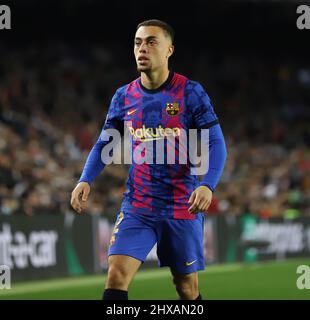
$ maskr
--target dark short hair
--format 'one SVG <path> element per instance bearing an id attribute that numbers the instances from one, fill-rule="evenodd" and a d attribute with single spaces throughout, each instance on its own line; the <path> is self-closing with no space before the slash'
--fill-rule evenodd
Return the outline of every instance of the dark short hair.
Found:
<path id="1" fill-rule="evenodd" d="M 173 28 L 167 23 L 163 21 L 155 19 L 150 19 L 152 20 L 147 20 L 140 23 L 138 25 L 136 30 L 143 26 L 155 26 L 159 27 L 164 31 L 166 35 L 170 37 L 173 44 L 174 38 L 174 33 L 175 35 Z"/>

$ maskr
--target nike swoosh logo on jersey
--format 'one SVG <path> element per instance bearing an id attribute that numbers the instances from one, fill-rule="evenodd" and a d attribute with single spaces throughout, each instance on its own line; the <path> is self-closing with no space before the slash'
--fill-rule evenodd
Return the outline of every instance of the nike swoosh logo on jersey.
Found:
<path id="1" fill-rule="evenodd" d="M 130 115 L 137 111 L 137 109 L 133 109 L 135 110 L 131 110 L 127 112 L 127 115 Z"/>
<path id="2" fill-rule="evenodd" d="M 186 262 L 185 264 L 186 266 L 190 266 L 196 262 L 198 260 L 195 260 L 191 262 Z"/>

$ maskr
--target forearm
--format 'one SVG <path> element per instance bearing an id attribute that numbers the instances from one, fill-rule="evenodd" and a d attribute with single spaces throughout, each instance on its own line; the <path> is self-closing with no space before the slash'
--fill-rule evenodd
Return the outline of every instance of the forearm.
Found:
<path id="1" fill-rule="evenodd" d="M 102 152 L 103 148 L 112 141 L 115 137 L 111 136 L 111 133 L 107 130 L 103 130 L 99 138 L 93 147 L 89 154 L 87 159 L 81 176 L 79 180 L 79 182 L 86 182 L 90 185 L 94 180 L 101 172 L 104 168 L 107 162 L 103 161 Z M 119 139 L 119 137 L 116 137 L 116 143 Z"/>
<path id="2" fill-rule="evenodd" d="M 101 159 L 101 153 L 103 146 L 104 148 L 105 143 L 99 139 L 98 140 L 93 147 L 88 156 L 81 176 L 79 180 L 79 182 L 86 182 L 90 184 L 91 184 L 104 168 L 105 166 Z"/>
<path id="3" fill-rule="evenodd" d="M 204 185 L 208 187 L 213 193 L 219 181 L 222 174 L 224 168 L 227 155 L 227 152 L 224 137 L 220 125 L 215 125 L 209 129 L 209 169 L 199 185 Z"/>

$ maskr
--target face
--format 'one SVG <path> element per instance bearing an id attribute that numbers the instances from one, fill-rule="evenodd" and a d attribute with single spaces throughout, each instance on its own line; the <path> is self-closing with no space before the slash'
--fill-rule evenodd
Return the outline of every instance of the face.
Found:
<path id="1" fill-rule="evenodd" d="M 165 31 L 159 27 L 155 26 L 141 26 L 137 31 L 135 36 L 134 45 L 134 52 L 138 71 L 141 72 L 155 71 L 168 65 L 168 58 L 172 55 L 174 48 L 172 44 L 169 36 L 165 34 Z"/>

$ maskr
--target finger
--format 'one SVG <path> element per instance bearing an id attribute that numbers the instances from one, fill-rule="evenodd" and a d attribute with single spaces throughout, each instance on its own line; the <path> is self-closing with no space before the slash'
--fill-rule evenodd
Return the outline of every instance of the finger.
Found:
<path id="1" fill-rule="evenodd" d="M 79 202 L 76 206 L 76 211 L 79 213 L 81 213 L 83 209 L 80 203 Z"/>
<path id="2" fill-rule="evenodd" d="M 204 198 L 203 198 L 200 196 L 201 197 L 197 197 L 196 206 L 197 209 L 201 208 L 202 203 L 204 202 Z"/>
<path id="3" fill-rule="evenodd" d="M 194 213 L 195 211 L 195 209 L 196 211 L 198 207 L 200 202 L 201 202 L 201 198 L 198 196 L 197 195 L 194 202 L 189 209 L 189 212 Z"/>
<path id="4" fill-rule="evenodd" d="M 89 193 L 89 189 L 88 188 L 84 188 L 82 192 L 82 200 L 83 202 L 87 201 Z"/>
<path id="5" fill-rule="evenodd" d="M 204 199 L 200 204 L 198 208 L 200 210 L 198 211 L 203 211 L 205 207 L 206 207 L 208 203 L 208 199 Z"/>
<path id="6" fill-rule="evenodd" d="M 84 211 L 86 209 L 87 205 L 87 201 L 82 201 L 81 204 L 81 211 Z"/>
<path id="7" fill-rule="evenodd" d="M 71 195 L 71 199 L 70 203 L 73 209 L 74 207 L 74 210 L 76 205 L 75 201 L 74 194 Z"/>
<path id="8" fill-rule="evenodd" d="M 81 212 L 81 207 L 79 203 L 75 202 L 73 206 L 74 210 L 79 213 Z"/>
<path id="9" fill-rule="evenodd" d="M 75 193 L 72 195 L 71 204 L 75 211 L 80 212 L 81 210 L 80 202 L 78 197 Z"/>
<path id="10" fill-rule="evenodd" d="M 205 212 L 203 211 L 204 209 L 208 204 L 208 201 L 210 200 L 203 198 L 205 197 L 201 198 L 195 209 L 195 213 L 201 212 Z"/>
<path id="11" fill-rule="evenodd" d="M 201 208 L 201 206 L 197 206 L 194 211 L 195 215 L 196 214 L 202 211 Z"/>
<path id="12" fill-rule="evenodd" d="M 212 202 L 208 200 L 206 204 L 204 206 L 202 212 L 208 213 L 207 212 L 207 211 L 211 203 Z"/>
<path id="13" fill-rule="evenodd" d="M 192 193 L 189 199 L 188 203 L 192 204 L 195 200 L 196 196 L 196 192 L 195 191 L 193 192 Z"/>
<path id="14" fill-rule="evenodd" d="M 195 203 L 194 203 L 189 207 L 188 211 L 191 213 L 193 213 L 195 211 L 196 207 Z"/>

